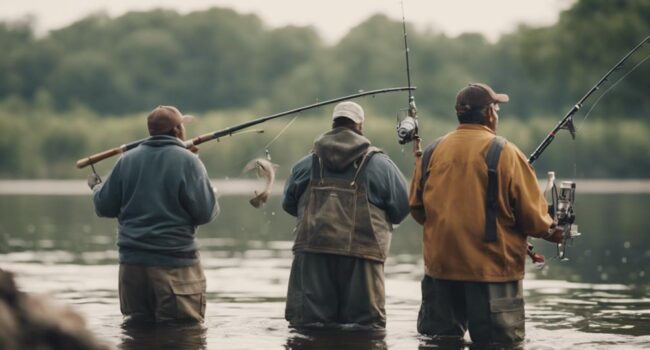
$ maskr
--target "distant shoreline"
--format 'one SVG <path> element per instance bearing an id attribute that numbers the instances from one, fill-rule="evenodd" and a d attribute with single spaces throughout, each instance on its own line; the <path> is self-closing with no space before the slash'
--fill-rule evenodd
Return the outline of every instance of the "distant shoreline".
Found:
<path id="1" fill-rule="evenodd" d="M 0 195 L 61 195 L 66 196 L 91 195 L 84 179 L 71 180 L 33 179 L 35 180 L 8 179 L 0 181 Z M 650 194 L 650 179 L 576 179 L 578 194 Z M 248 179 L 211 179 L 219 196 L 229 196 L 253 194 L 254 190 L 261 191 L 264 187 L 264 181 Z M 285 181 L 276 181 L 271 195 L 277 195 L 281 194 Z M 539 179 L 540 187 L 544 187 L 546 181 Z"/>
<path id="2" fill-rule="evenodd" d="M 69 196 L 88 195 L 92 194 L 86 183 L 86 179 L 72 180 L 32 179 L 34 180 L 0 180 L 0 195 L 60 195 Z M 217 190 L 218 196 L 225 196 L 253 194 L 253 191 L 261 191 L 264 187 L 264 182 L 260 180 L 248 179 L 211 179 L 212 184 Z M 281 193 L 284 183 L 285 182 L 275 182 L 272 192 L 272 196 Z"/>

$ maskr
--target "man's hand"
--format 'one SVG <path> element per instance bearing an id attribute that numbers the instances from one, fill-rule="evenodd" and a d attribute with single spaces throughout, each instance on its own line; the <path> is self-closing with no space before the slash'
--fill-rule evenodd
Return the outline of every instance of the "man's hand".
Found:
<path id="1" fill-rule="evenodd" d="M 560 243 L 562 242 L 564 230 L 560 227 L 556 226 L 550 229 L 550 234 L 546 237 L 544 237 L 544 239 L 550 242 L 556 243 Z"/>
<path id="2" fill-rule="evenodd" d="M 199 151 L 199 147 L 193 145 L 189 148 L 188 148 L 192 153 L 197 154 L 198 154 Z"/>
<path id="3" fill-rule="evenodd" d="M 94 173 L 91 173 L 87 178 L 87 183 L 90 189 L 92 190 L 94 187 L 102 182 L 100 176 Z"/>

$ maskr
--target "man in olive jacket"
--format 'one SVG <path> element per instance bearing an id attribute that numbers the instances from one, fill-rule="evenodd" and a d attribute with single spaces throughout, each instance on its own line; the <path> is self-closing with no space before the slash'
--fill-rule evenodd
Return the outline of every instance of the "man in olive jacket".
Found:
<path id="1" fill-rule="evenodd" d="M 561 237 L 561 230 L 554 230 L 554 223 L 547 211 L 547 204 L 539 187 L 534 170 L 517 147 L 501 138 L 500 157 L 497 158 L 494 204 L 488 206 L 488 150 L 497 144 L 498 104 L 508 102 L 508 95 L 496 93 L 486 84 L 470 84 L 458 93 L 455 106 L 460 127 L 435 142 L 425 150 L 425 156 L 417 161 L 410 192 L 411 215 L 424 226 L 423 245 L 425 276 L 422 282 L 422 302 L 417 326 L 420 333 L 436 336 L 449 336 L 462 337 L 468 328 L 473 342 L 518 342 L 524 339 L 524 309 L 522 284 L 527 250 L 527 236 L 540 237 L 556 243 Z M 422 164 L 428 152 L 431 154 L 427 164 Z"/>
<path id="2" fill-rule="evenodd" d="M 389 157 L 376 148 L 363 135 L 364 111 L 357 103 L 347 101 L 336 105 L 333 114 L 333 128 L 316 139 L 312 153 L 300 160 L 293 168 L 285 187 L 282 204 L 285 211 L 298 218 L 293 261 L 288 289 L 285 317 L 294 327 L 315 326 L 337 326 L 343 324 L 353 324 L 371 328 L 385 328 L 385 298 L 383 264 L 389 248 L 393 224 L 398 224 L 409 214 L 407 186 L 402 174 Z"/>
<path id="3" fill-rule="evenodd" d="M 205 168 L 197 156 L 184 147 L 185 124 L 192 116 L 184 116 L 173 106 L 159 106 L 150 113 L 147 119 L 150 138 L 121 157 L 104 183 L 91 175 L 88 182 L 94 193 L 94 204 L 98 217 L 118 218 L 119 284 L 120 308 L 126 319 L 159 322 L 182 320 L 203 321 L 205 312 L 206 280 L 199 259 L 195 236 L 197 226 L 208 223 L 215 218 L 219 211 L 219 206 Z"/>

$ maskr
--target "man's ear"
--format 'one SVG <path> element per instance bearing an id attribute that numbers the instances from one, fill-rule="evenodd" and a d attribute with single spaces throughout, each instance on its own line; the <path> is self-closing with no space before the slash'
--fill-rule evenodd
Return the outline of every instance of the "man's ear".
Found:
<path id="1" fill-rule="evenodd" d="M 180 138 L 183 132 L 182 125 L 183 124 L 180 124 L 176 126 L 175 125 L 174 129 L 176 137 L 178 137 Z"/>
<path id="2" fill-rule="evenodd" d="M 486 107 L 488 108 L 484 109 L 484 114 L 483 112 L 484 118 L 483 123 L 484 125 L 488 125 L 490 124 L 491 112 L 492 114 L 490 107 Z"/>

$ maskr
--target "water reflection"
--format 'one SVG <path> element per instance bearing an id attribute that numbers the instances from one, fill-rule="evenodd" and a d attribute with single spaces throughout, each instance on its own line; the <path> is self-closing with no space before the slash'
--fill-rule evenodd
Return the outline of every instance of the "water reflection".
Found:
<path id="1" fill-rule="evenodd" d="M 517 350 L 525 349 L 525 343 L 509 344 L 476 344 L 465 341 L 467 340 L 451 337 L 437 337 L 435 338 L 423 338 L 420 343 L 418 350 L 425 350 L 435 349 L 446 350 Z"/>
<path id="2" fill-rule="evenodd" d="M 469 343 L 419 337 L 414 329 L 420 301 L 419 282 L 422 276 L 421 228 L 410 220 L 399 227 L 394 234 L 390 257 L 385 265 L 388 327 L 385 332 L 300 331 L 288 329 L 283 316 L 291 256 L 293 218 L 283 214 L 277 200 L 273 200 L 262 210 L 252 209 L 246 197 L 226 197 L 221 199 L 223 214 L 218 220 L 200 229 L 197 235 L 208 283 L 206 323 L 202 326 L 132 328 L 123 326 L 117 295 L 117 263 L 115 221 L 95 217 L 89 197 L 29 196 L 0 196 L 0 266 L 16 272 L 20 285 L 29 292 L 46 293 L 73 306 L 85 316 L 91 328 L 99 335 L 114 342 L 120 349 L 335 349 L 468 349 L 481 347 Z M 526 303 L 526 349 L 611 348 L 623 349 L 645 347 L 650 343 L 650 270 L 650 237 L 649 195 L 584 195 L 577 208 L 582 235 L 569 250 L 571 261 L 564 264 L 550 258 L 556 253 L 553 245 L 537 242 L 536 247 L 547 253 L 548 265 L 543 271 L 528 271 L 524 284 Z"/>
<path id="3" fill-rule="evenodd" d="M 329 329 L 293 329 L 290 333 L 285 348 L 293 350 L 322 349 L 351 350 L 383 350 L 388 349 L 385 339 L 387 333 L 383 330 L 351 330 Z"/>
<path id="4" fill-rule="evenodd" d="M 538 240 L 533 240 L 537 250 L 545 254 L 550 267 L 538 274 L 541 278 L 551 278 L 578 282 L 650 285 L 650 271 L 646 271 L 650 265 L 650 237 L 647 233 L 650 221 L 647 211 L 650 206 L 650 195 L 614 194 L 601 195 L 587 194 L 580 197 L 576 208 L 581 235 L 568 250 L 570 261 L 563 263 L 551 258 L 556 254 L 555 245 Z M 95 217 L 90 198 L 83 196 L 0 196 L 0 253 L 11 254 L 22 261 L 40 261 L 39 252 L 49 252 L 65 262 L 84 264 L 116 263 L 116 221 Z M 200 228 L 197 235 L 203 256 L 242 256 L 248 258 L 262 258 L 266 256 L 283 256 L 290 251 L 294 219 L 283 213 L 276 196 L 261 210 L 252 208 L 245 196 L 221 197 L 222 214 L 215 222 Z M 407 273 L 414 271 L 413 266 L 421 261 L 421 227 L 408 218 L 394 233 L 389 261 L 401 265 L 397 267 Z"/>
<path id="5" fill-rule="evenodd" d="M 204 325 L 195 323 L 191 324 L 187 323 L 183 324 L 162 324 L 123 322 L 122 327 L 121 343 L 118 349 L 127 350 L 152 350 L 163 349 L 186 350 L 200 350 L 207 349 L 206 334 L 207 329 Z"/>

